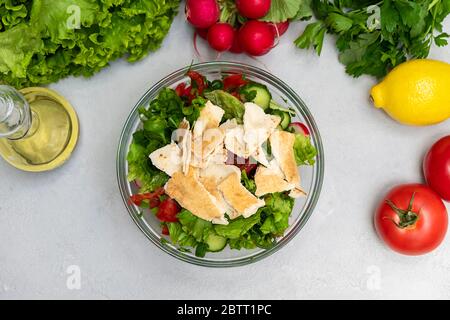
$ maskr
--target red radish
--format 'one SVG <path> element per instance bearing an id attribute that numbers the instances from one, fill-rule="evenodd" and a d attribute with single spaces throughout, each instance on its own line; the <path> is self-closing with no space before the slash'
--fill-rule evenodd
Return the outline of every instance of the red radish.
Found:
<path id="1" fill-rule="evenodd" d="M 270 24 L 271 27 L 274 33 L 275 37 L 280 36 L 282 36 L 288 29 L 290 24 L 288 20 L 284 22 Z"/>
<path id="2" fill-rule="evenodd" d="M 260 56 L 265 54 L 270 51 L 274 44 L 275 37 L 271 28 L 269 24 L 260 21 L 254 20 L 250 20 L 243 25 L 240 30 L 238 35 L 240 44 L 244 51 L 249 54 L 255 56 Z"/>
<path id="3" fill-rule="evenodd" d="M 219 18 L 220 14 L 220 9 L 218 4 L 216 0 L 186 0 L 186 13 L 187 19 L 193 26 L 197 28 L 204 29 L 208 28 L 217 22 Z"/>
<path id="4" fill-rule="evenodd" d="M 229 50 L 232 47 L 234 39 L 234 29 L 230 24 L 226 23 L 217 23 L 209 28 L 207 39 L 210 46 L 217 51 L 221 52 Z"/>
<path id="5" fill-rule="evenodd" d="M 204 29 L 196 28 L 196 31 L 199 36 L 204 39 L 207 40 L 208 29 Z"/>
<path id="6" fill-rule="evenodd" d="M 234 34 L 233 44 L 229 51 L 233 53 L 238 54 L 243 53 L 243 50 L 239 42 L 238 37 L 238 30 L 236 30 L 235 29 Z"/>
<path id="7" fill-rule="evenodd" d="M 310 132 L 306 125 L 302 124 L 304 123 L 297 122 L 293 122 L 289 125 L 289 127 L 293 128 L 294 132 L 298 134 L 302 134 L 306 136 L 310 136 Z"/>
<path id="8" fill-rule="evenodd" d="M 264 17 L 269 11 L 271 7 L 271 0 L 236 0 L 236 6 L 240 14 L 245 17 L 251 19 L 258 19 Z"/>

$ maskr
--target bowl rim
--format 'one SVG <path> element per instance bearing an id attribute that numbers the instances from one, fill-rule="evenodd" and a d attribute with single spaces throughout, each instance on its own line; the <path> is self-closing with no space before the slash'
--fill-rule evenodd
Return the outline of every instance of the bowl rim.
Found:
<path id="1" fill-rule="evenodd" d="M 119 188 L 123 202 L 129 214 L 134 222 L 147 238 L 160 249 L 173 257 L 185 262 L 199 266 L 219 268 L 242 266 L 259 261 L 273 254 L 281 249 L 295 237 L 308 221 L 314 210 L 317 204 L 322 188 L 324 176 L 324 151 L 321 136 L 315 121 L 309 109 L 297 93 L 288 85 L 282 80 L 269 72 L 257 67 L 243 63 L 224 61 L 215 61 L 193 64 L 174 71 L 151 86 L 142 96 L 132 109 L 125 122 L 120 135 L 118 148 L 116 156 L 116 175 Z M 317 150 L 317 153 L 312 185 L 310 195 L 306 201 L 302 210 L 304 213 L 300 218 L 297 224 L 291 225 L 292 229 L 284 236 L 272 247 L 261 251 L 252 256 L 222 260 L 209 260 L 204 258 L 194 257 L 186 254 L 167 245 L 141 225 L 141 220 L 131 208 L 127 196 L 128 192 L 122 184 L 123 178 L 127 181 L 127 170 L 122 170 L 122 164 L 124 163 L 126 169 L 127 163 L 126 156 L 129 146 L 128 140 L 130 135 L 127 129 L 131 125 L 131 121 L 136 115 L 137 110 L 153 91 L 159 91 L 165 86 L 168 81 L 175 79 L 186 74 L 188 70 L 199 71 L 216 66 L 219 69 L 230 68 L 246 69 L 258 74 L 265 78 L 266 83 L 268 78 L 272 83 L 275 83 L 289 94 L 289 100 L 295 104 L 296 112 L 300 111 L 312 133 L 311 137 Z M 122 159 L 122 152 L 124 147 L 128 147 L 124 154 L 124 159 Z"/>

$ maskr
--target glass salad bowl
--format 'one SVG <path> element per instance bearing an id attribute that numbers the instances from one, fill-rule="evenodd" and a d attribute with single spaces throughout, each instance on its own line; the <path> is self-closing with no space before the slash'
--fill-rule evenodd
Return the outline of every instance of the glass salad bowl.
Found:
<path id="1" fill-rule="evenodd" d="M 126 122 L 121 135 L 117 157 L 117 175 L 120 191 L 125 205 L 132 219 L 143 233 L 159 248 L 172 256 L 184 261 L 197 265 L 211 267 L 227 267 L 240 266 L 261 260 L 282 248 L 297 234 L 306 223 L 313 211 L 318 200 L 322 186 L 324 169 L 324 156 L 322 144 L 319 132 L 313 117 L 303 101 L 290 87 L 281 80 L 268 72 L 253 66 L 230 62 L 209 62 L 194 65 L 177 71 L 169 75 L 157 83 L 145 93 L 132 110 Z M 312 166 L 299 166 L 303 189 L 307 192 L 307 196 L 296 199 L 293 211 L 290 218 L 289 226 L 284 235 L 278 239 L 276 244 L 269 249 L 249 249 L 234 250 L 227 247 L 219 253 L 210 252 L 204 258 L 196 257 L 194 253 L 179 249 L 171 243 L 169 237 L 162 235 L 160 223 L 150 211 L 142 213 L 142 209 L 129 202 L 131 195 L 138 193 L 138 188 L 134 182 L 130 182 L 127 178 L 128 172 L 127 155 L 134 133 L 140 128 L 141 124 L 138 112 L 139 107 L 147 107 L 163 88 L 168 87 L 175 88 L 178 84 L 189 80 L 186 74 L 189 69 L 196 71 L 210 79 L 218 79 L 231 74 L 242 73 L 249 79 L 266 85 L 272 94 L 274 100 L 295 110 L 296 116 L 291 120 L 303 122 L 310 130 L 312 144 L 316 147 L 318 154 L 316 158 L 316 163 Z"/>

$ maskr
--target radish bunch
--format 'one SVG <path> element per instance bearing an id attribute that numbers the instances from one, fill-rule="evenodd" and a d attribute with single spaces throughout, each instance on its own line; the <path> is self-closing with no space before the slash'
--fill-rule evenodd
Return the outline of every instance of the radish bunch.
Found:
<path id="1" fill-rule="evenodd" d="M 257 20 L 267 15 L 271 8 L 271 0 L 190 0 L 186 0 L 186 13 L 187 19 L 191 25 L 195 27 L 198 35 L 207 40 L 211 48 L 219 52 L 229 51 L 233 53 L 246 53 L 253 56 L 260 56 L 269 52 L 274 46 L 277 38 L 286 32 L 289 26 L 289 22 L 275 23 L 266 22 Z"/>

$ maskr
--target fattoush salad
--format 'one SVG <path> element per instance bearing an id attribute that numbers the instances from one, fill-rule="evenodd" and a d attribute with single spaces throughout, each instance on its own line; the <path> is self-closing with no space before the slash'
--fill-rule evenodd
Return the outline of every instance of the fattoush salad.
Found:
<path id="1" fill-rule="evenodd" d="M 219 252 L 228 246 L 233 249 L 271 248 L 287 229 L 296 198 L 306 196 L 302 186 L 298 166 L 314 165 L 317 152 L 311 141 L 308 128 L 304 124 L 290 120 L 295 114 L 292 109 L 282 106 L 272 99 L 271 93 L 265 85 L 249 80 L 244 74 L 233 74 L 218 80 L 210 80 L 196 71 L 188 71 L 190 81 L 181 83 L 175 89 L 163 88 L 148 107 L 139 109 L 142 126 L 134 134 L 127 158 L 129 180 L 135 182 L 140 191 L 130 197 L 130 201 L 144 210 L 150 210 L 161 223 L 161 231 L 179 250 L 195 252 L 195 256 L 204 257 L 207 252 Z"/>

